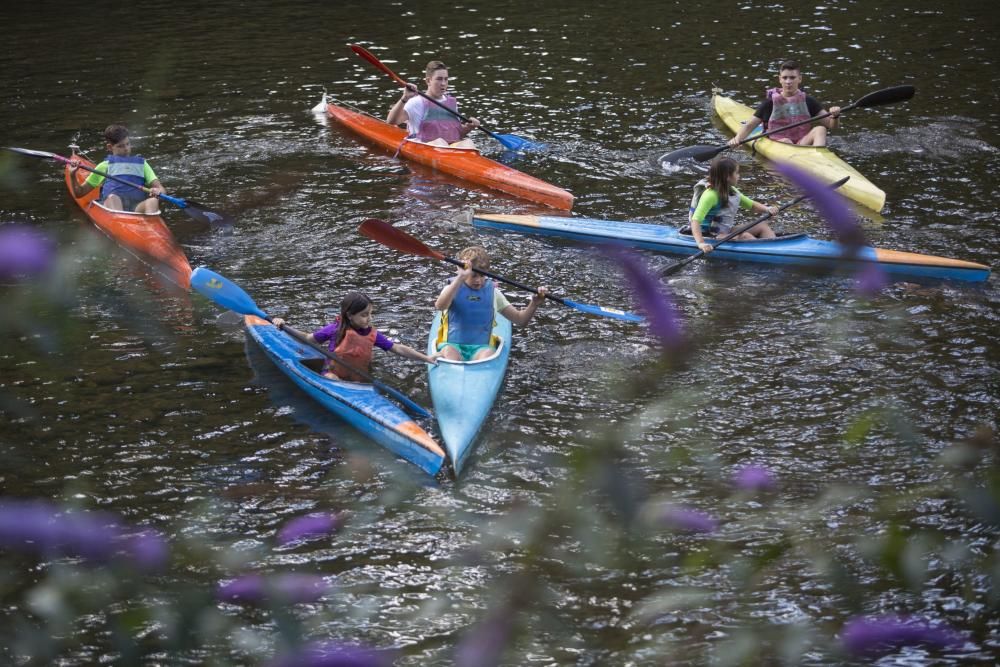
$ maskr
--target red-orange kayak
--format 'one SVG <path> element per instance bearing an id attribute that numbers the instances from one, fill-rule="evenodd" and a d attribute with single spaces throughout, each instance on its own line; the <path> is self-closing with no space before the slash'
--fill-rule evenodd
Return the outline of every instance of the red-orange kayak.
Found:
<path id="1" fill-rule="evenodd" d="M 571 210 L 574 196 L 567 191 L 482 156 L 477 150 L 435 146 L 413 141 L 405 141 L 406 131 L 365 114 L 327 102 L 327 114 L 352 131 L 401 156 L 472 183 L 481 185 L 562 210 Z"/>
<path id="2" fill-rule="evenodd" d="M 96 201 L 101 188 L 96 188 L 81 198 L 74 197 L 76 202 L 98 228 L 130 252 L 149 264 L 176 284 L 186 289 L 190 287 L 190 278 L 192 271 L 185 254 L 159 214 L 146 214 L 113 210 L 107 208 Z M 90 174 L 81 168 L 75 173 L 79 183 L 83 183 Z M 67 164 L 65 171 L 66 184 L 72 197 L 71 173 Z M 93 168 L 95 164 L 81 158 L 80 164 Z"/>

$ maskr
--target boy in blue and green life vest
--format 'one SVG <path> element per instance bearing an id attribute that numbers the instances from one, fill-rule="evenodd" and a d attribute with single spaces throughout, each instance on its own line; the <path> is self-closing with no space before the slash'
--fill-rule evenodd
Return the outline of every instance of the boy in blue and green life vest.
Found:
<path id="1" fill-rule="evenodd" d="M 782 63 L 779 69 L 779 80 L 780 86 L 766 91 L 766 99 L 755 111 L 753 116 L 743 125 L 735 137 L 728 144 L 734 147 L 749 136 L 755 128 L 763 122 L 767 132 L 778 130 L 769 139 L 806 146 L 825 146 L 827 142 L 827 132 L 838 127 L 840 106 L 830 107 L 830 116 L 817 121 L 816 127 L 810 127 L 808 123 L 783 131 L 782 128 L 797 122 L 804 121 L 826 112 L 817 100 L 799 89 L 802 79 L 799 62 L 790 60 Z"/>
<path id="2" fill-rule="evenodd" d="M 97 173 L 92 173 L 81 185 L 74 176 L 78 166 L 78 160 L 71 160 L 69 166 L 74 196 L 79 199 L 97 187 L 101 187 L 99 200 L 106 208 L 148 214 L 158 213 L 159 209 L 157 195 L 165 193 L 165 190 L 146 160 L 140 156 L 131 156 L 131 147 L 128 130 L 124 125 L 112 124 L 105 129 L 104 136 L 109 154 L 106 159 L 94 167 Z M 104 174 L 116 177 L 134 185 L 129 185 L 105 178 Z M 146 186 L 150 191 L 148 195 L 139 188 Z"/>
<path id="3" fill-rule="evenodd" d="M 541 287 L 524 308 L 514 307 L 492 281 L 473 269 L 489 270 L 489 257 L 487 251 L 478 245 L 463 249 L 457 258 L 465 263 L 458 269 L 457 276 L 445 286 L 435 301 L 435 309 L 442 311 L 442 328 L 446 333 L 444 340 L 436 344 L 442 358 L 455 361 L 479 360 L 489 356 L 495 351 L 490 342 L 495 316 L 498 312 L 516 325 L 523 326 L 529 322 L 544 298 L 548 288 Z"/>
<path id="4" fill-rule="evenodd" d="M 702 252 L 711 252 L 714 248 L 713 244 L 705 242 L 704 235 L 710 235 L 721 238 L 729 234 L 735 226 L 735 215 L 739 208 L 748 209 L 756 213 L 778 214 L 778 207 L 761 204 L 745 196 L 735 187 L 739 180 L 739 164 L 731 158 L 721 156 L 714 159 L 710 165 L 707 179 L 700 180 L 695 186 L 690 208 L 691 233 Z M 775 238 L 775 234 L 767 222 L 762 222 L 735 237 L 734 240 L 769 239 Z"/>

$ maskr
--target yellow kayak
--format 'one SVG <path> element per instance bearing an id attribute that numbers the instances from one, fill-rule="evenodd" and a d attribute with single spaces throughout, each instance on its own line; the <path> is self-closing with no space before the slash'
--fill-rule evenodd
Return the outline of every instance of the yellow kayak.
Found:
<path id="1" fill-rule="evenodd" d="M 754 148 L 758 153 L 774 162 L 790 164 L 811 174 L 825 182 L 834 182 L 849 175 L 851 179 L 838 190 L 843 195 L 869 209 L 879 213 L 885 204 L 885 193 L 826 147 L 799 146 L 765 138 L 745 144 Z M 753 109 L 724 96 L 713 95 L 713 104 L 715 111 L 729 129 L 735 133 L 753 114 Z"/>

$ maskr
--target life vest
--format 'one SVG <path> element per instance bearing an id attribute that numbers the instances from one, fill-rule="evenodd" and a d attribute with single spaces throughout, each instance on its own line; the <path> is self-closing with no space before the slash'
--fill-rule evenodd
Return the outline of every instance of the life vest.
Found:
<path id="1" fill-rule="evenodd" d="M 424 115 L 416 134 L 410 136 L 422 142 L 430 142 L 439 138 L 443 139 L 450 144 L 461 140 L 461 124 L 456 117 L 424 98 L 417 98 L 423 107 Z M 458 108 L 456 99 L 450 96 L 446 96 L 442 103 L 457 114 Z"/>
<path id="2" fill-rule="evenodd" d="M 783 131 L 779 131 L 784 127 L 811 118 L 806 101 L 806 94 L 800 90 L 791 98 L 787 98 L 782 95 L 780 88 L 775 88 L 768 91 L 769 96 L 773 106 L 772 111 L 767 123 L 767 131 L 780 130 L 769 137 L 776 140 L 789 139 L 795 144 L 809 133 L 810 129 L 808 123 Z"/>
<path id="3" fill-rule="evenodd" d="M 108 163 L 106 175 L 115 177 L 140 187 L 145 186 L 144 169 L 145 159 L 140 156 L 118 156 L 110 155 L 105 159 Z M 101 186 L 101 201 L 105 200 L 110 194 L 115 194 L 125 200 L 133 200 L 141 193 L 137 189 L 106 177 Z"/>
<path id="4" fill-rule="evenodd" d="M 348 325 L 347 331 L 343 339 L 333 351 L 340 359 L 354 367 L 367 372 L 370 367 L 373 349 L 377 334 L 376 328 L 371 327 L 368 334 L 362 335 Z M 357 382 L 369 381 L 368 378 L 352 372 L 343 365 L 331 360 L 327 370 L 332 371 L 339 379 Z"/>
<path id="5" fill-rule="evenodd" d="M 703 231 L 707 231 L 714 226 L 725 232 L 734 227 L 736 214 L 739 208 L 741 193 L 735 188 L 731 188 L 731 192 L 725 205 L 720 201 L 707 212 L 701 224 Z M 707 179 L 702 179 L 696 183 L 693 189 L 693 195 L 689 209 L 689 218 L 694 214 L 702 195 L 709 186 Z"/>
<path id="6" fill-rule="evenodd" d="M 446 313 L 447 342 L 465 345 L 486 345 L 490 344 L 495 315 L 494 310 L 494 282 L 488 279 L 480 289 L 474 290 L 463 282 Z"/>

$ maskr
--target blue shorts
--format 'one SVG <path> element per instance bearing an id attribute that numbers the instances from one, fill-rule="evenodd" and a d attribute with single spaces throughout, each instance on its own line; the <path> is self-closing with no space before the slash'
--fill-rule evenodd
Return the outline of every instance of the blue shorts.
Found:
<path id="1" fill-rule="evenodd" d="M 444 342 L 437 345 L 437 350 L 440 351 L 447 346 L 455 349 L 461 354 L 463 361 L 470 361 L 480 350 L 487 349 L 492 352 L 494 349 L 491 345 L 461 344 L 448 342 Z"/>
<path id="2" fill-rule="evenodd" d="M 137 206 L 146 200 L 149 196 L 143 192 L 136 190 L 134 195 L 131 193 L 125 194 L 117 193 L 122 202 L 122 210 L 129 212 L 134 212 Z M 101 203 L 106 205 L 102 199 Z"/>

